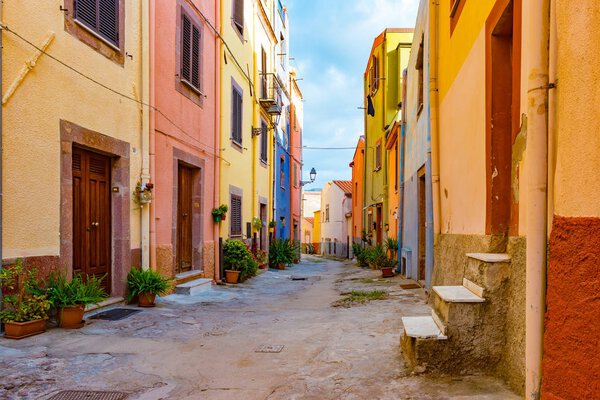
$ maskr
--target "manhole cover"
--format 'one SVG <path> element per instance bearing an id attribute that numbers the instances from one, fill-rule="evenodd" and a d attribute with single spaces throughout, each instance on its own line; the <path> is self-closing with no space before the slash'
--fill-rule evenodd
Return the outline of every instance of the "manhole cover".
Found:
<path id="1" fill-rule="evenodd" d="M 124 400 L 127 398 L 127 394 L 122 392 L 96 391 L 77 391 L 70 390 L 66 391 L 62 391 L 56 394 L 47 400 Z"/>
<path id="2" fill-rule="evenodd" d="M 99 319 L 113 321 L 121 320 L 126 318 L 134 314 L 142 311 L 143 310 L 130 309 L 120 308 L 116 308 L 102 312 L 91 317 L 93 319 Z"/>
<path id="3" fill-rule="evenodd" d="M 404 284 L 399 286 L 403 289 L 417 289 L 421 288 L 421 286 L 417 284 L 413 283 L 409 283 L 411 284 Z"/>
<path id="4" fill-rule="evenodd" d="M 263 345 L 254 350 L 257 353 L 279 353 L 283 350 L 284 346 L 285 345 Z"/>

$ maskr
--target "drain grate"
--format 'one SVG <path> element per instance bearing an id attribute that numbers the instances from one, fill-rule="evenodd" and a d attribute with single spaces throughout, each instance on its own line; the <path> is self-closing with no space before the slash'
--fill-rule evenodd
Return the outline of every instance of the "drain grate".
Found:
<path id="1" fill-rule="evenodd" d="M 69 390 L 65 391 L 62 391 L 56 394 L 47 400 L 124 400 L 127 398 L 127 394 L 122 392 L 106 391 L 80 391 Z"/>
<path id="2" fill-rule="evenodd" d="M 297 276 L 292 276 L 289 278 L 293 281 L 304 281 L 308 279 L 307 277 Z"/>
<path id="3" fill-rule="evenodd" d="M 262 345 L 255 349 L 256 354 L 257 353 L 279 353 L 283 350 L 284 346 L 285 345 Z"/>
<path id="4" fill-rule="evenodd" d="M 132 315 L 142 311 L 142 310 L 131 309 L 121 308 L 117 308 L 102 312 L 91 317 L 93 319 L 99 319 L 112 321 L 116 321 L 124 319 Z"/>

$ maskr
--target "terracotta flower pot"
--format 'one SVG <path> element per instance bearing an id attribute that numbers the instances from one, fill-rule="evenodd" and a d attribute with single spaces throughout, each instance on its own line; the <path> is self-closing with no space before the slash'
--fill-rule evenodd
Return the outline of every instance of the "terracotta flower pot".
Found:
<path id="1" fill-rule="evenodd" d="M 233 284 L 234 284 L 238 283 L 240 272 L 240 271 L 229 270 L 225 270 L 225 273 L 226 283 Z"/>
<path id="2" fill-rule="evenodd" d="M 386 278 L 388 277 L 392 277 L 394 276 L 393 267 L 385 267 L 381 269 L 382 275 L 382 277 Z"/>
<path id="3" fill-rule="evenodd" d="M 223 214 L 221 219 L 223 220 L 221 221 L 225 221 L 226 219 L 226 214 Z"/>
<path id="4" fill-rule="evenodd" d="M 29 321 L 23 322 L 5 322 L 4 325 L 5 330 L 4 337 L 11 339 L 20 339 L 42 333 L 45 331 L 45 327 L 46 319 L 40 319 L 38 320 Z"/>
<path id="5" fill-rule="evenodd" d="M 284 263 L 280 263 L 277 265 L 277 269 L 281 270 L 285 270 L 286 264 Z"/>
<path id="6" fill-rule="evenodd" d="M 138 297 L 138 306 L 141 307 L 155 307 L 155 303 L 156 293 L 153 293 L 147 292 L 145 293 L 141 293 Z"/>
<path id="7" fill-rule="evenodd" d="M 83 327 L 84 323 L 83 318 L 85 306 L 83 305 L 75 305 L 75 306 L 59 308 L 58 311 L 58 319 L 60 328 L 69 329 L 77 329 Z"/>
<path id="8" fill-rule="evenodd" d="M 259 265 L 259 269 L 265 269 L 267 268 L 267 264 L 263 264 L 265 263 Z"/>

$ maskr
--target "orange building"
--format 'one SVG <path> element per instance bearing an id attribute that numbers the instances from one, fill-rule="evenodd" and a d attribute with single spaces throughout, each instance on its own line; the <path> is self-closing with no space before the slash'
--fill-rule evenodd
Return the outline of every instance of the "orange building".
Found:
<path id="1" fill-rule="evenodd" d="M 387 234 L 388 238 L 398 239 L 398 227 L 399 197 L 399 154 L 398 149 L 401 121 L 395 121 L 387 138 L 385 144 L 387 153 L 388 165 L 388 216 L 389 226 L 387 230 Z"/>
<path id="2" fill-rule="evenodd" d="M 361 136 L 358 141 L 354 155 L 353 160 L 349 165 L 352 169 L 352 230 L 351 235 L 354 242 L 361 242 L 363 227 L 363 221 L 364 177 L 365 136 Z"/>

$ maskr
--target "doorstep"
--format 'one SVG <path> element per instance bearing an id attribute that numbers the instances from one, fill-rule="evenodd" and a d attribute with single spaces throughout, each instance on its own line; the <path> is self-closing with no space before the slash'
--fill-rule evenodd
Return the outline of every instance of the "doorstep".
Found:
<path id="1" fill-rule="evenodd" d="M 121 297 L 111 297 L 97 304 L 94 304 L 86 306 L 85 311 L 86 314 L 92 312 L 98 311 L 99 310 L 104 309 L 117 304 L 124 303 L 125 298 Z"/>

